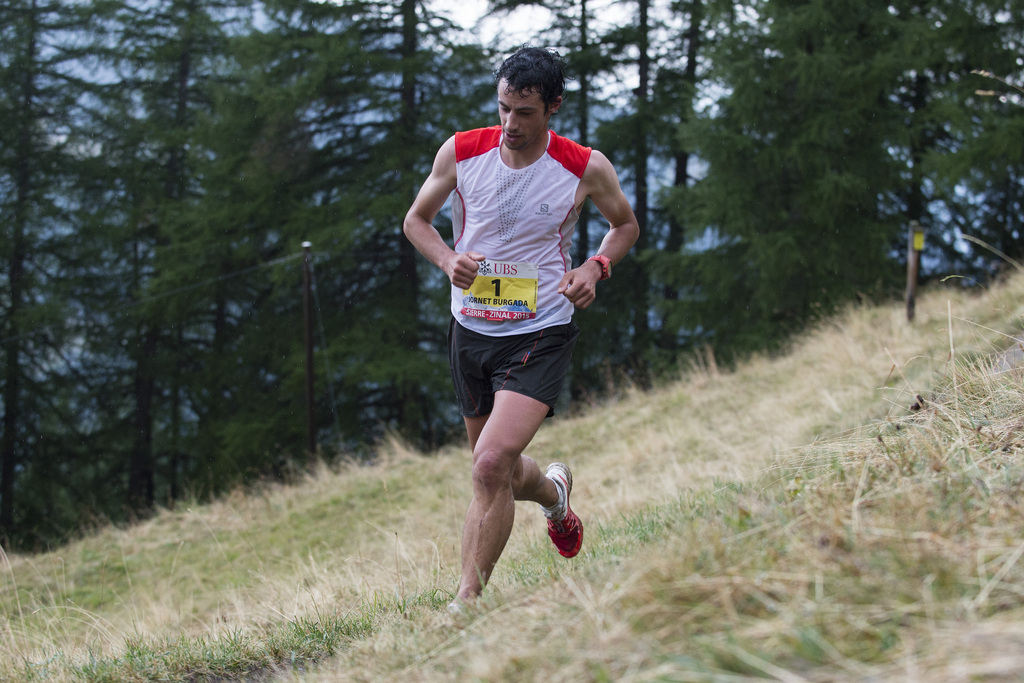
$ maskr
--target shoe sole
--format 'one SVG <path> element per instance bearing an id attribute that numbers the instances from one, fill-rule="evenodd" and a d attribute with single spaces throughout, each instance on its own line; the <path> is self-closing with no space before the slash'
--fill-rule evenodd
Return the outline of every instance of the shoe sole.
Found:
<path id="1" fill-rule="evenodd" d="M 556 546 L 560 555 L 566 558 L 573 558 L 580 552 L 583 540 L 583 527 L 582 522 L 578 517 L 576 518 L 579 531 L 579 535 L 575 547 L 568 551 L 564 551 Z"/>

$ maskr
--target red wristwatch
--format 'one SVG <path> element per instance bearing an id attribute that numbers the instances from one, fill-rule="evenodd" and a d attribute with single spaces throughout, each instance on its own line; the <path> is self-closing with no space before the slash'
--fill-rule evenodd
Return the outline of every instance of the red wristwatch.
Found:
<path id="1" fill-rule="evenodd" d="M 611 274 L 611 261 L 608 257 L 601 255 L 596 255 L 587 259 L 587 262 L 594 261 L 600 264 L 601 268 L 601 273 L 600 280 L 604 280 L 609 278 Z"/>

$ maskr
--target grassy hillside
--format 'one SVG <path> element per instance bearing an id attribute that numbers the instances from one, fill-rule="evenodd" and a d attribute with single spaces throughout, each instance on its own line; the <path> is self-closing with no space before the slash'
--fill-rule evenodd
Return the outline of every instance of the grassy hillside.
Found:
<path id="1" fill-rule="evenodd" d="M 908 325 L 902 306 L 858 307 L 823 322 L 778 358 L 757 357 L 726 373 L 708 357 L 687 363 L 677 380 L 650 392 L 632 392 L 548 422 L 527 452 L 543 465 L 558 458 L 574 468 L 573 506 L 585 522 L 584 550 L 574 561 L 561 559 L 547 540 L 539 508 L 520 504 L 512 537 L 482 602 L 468 617 L 453 620 L 444 609 L 458 583 L 459 533 L 469 493 L 468 453 L 458 447 L 428 456 L 388 443 L 375 466 L 322 467 L 297 486 L 240 491 L 211 505 L 181 506 L 130 528 L 104 530 L 49 554 L 0 557 L 0 678 L 7 680 L 162 680 L 241 679 L 395 681 L 536 680 L 551 676 L 587 681 L 892 680 L 1020 680 L 1024 675 L 1024 370 L 1003 359 L 1024 331 L 1024 275 L 982 294 L 938 287 L 918 298 L 916 323 Z"/>

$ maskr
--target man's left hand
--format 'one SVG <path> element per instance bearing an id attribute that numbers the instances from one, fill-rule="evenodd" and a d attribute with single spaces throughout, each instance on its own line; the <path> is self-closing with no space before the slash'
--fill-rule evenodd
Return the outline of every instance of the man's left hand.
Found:
<path id="1" fill-rule="evenodd" d="M 585 262 L 578 267 L 566 273 L 559 284 L 558 292 L 562 294 L 579 309 L 586 309 L 596 298 L 596 285 L 600 278 L 601 272 L 600 264 L 593 262 Z"/>

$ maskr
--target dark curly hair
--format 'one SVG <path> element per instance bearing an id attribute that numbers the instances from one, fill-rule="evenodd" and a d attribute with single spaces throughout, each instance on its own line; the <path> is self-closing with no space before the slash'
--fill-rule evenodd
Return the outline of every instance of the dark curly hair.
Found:
<path id="1" fill-rule="evenodd" d="M 555 51 L 524 45 L 506 59 L 494 73 L 494 82 L 495 88 L 503 78 L 508 84 L 506 92 L 514 92 L 525 95 L 534 90 L 538 91 L 546 106 L 552 105 L 564 94 L 566 78 L 565 73 L 565 63 L 562 57 Z"/>

